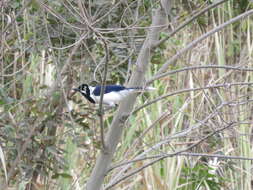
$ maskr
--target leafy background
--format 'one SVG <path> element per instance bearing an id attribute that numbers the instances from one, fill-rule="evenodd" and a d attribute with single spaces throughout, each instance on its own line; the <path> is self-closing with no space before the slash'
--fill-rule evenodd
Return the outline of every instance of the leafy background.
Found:
<path id="1" fill-rule="evenodd" d="M 160 1 L 133 0 L 121 1 L 75 1 L 69 0 L 59 1 L 15 0 L 11 1 L 5 0 L 0 3 L 1 10 L 0 99 L 0 132 L 1 186 L 11 189 L 83 189 L 89 177 L 101 146 L 99 123 L 97 108 L 90 104 L 78 94 L 71 94 L 71 89 L 82 83 L 96 84 L 101 83 L 105 59 L 103 40 L 108 44 L 109 54 L 107 84 L 126 84 L 135 66 L 136 59 L 148 31 L 151 21 L 152 10 L 160 6 Z M 176 62 L 168 67 L 168 71 L 175 71 L 151 83 L 157 90 L 151 93 L 139 96 L 135 107 L 136 111 L 129 118 L 109 172 L 105 180 L 106 188 L 119 189 L 218 189 L 252 189 L 252 85 L 252 72 L 253 26 L 252 17 L 246 17 L 207 38 L 178 58 Z M 162 65 L 185 46 L 217 26 L 251 9 L 253 4 L 246 0 L 237 1 L 230 0 L 206 12 L 151 51 L 150 67 L 146 78 L 147 82 L 157 72 Z M 184 0 L 173 2 L 168 20 L 168 24 L 160 35 L 161 39 L 166 38 L 170 32 L 186 20 L 214 2 L 198 0 L 191 1 Z M 110 126 L 115 110 L 104 113 L 105 131 Z M 141 109 L 139 107 L 157 98 L 161 98 L 154 103 Z M 125 180 L 121 179 L 129 170 L 131 174 Z M 148 158 L 136 160 L 143 154 Z M 131 172 L 140 167 L 139 173 Z M 154 160 L 164 155 L 164 159 Z"/>

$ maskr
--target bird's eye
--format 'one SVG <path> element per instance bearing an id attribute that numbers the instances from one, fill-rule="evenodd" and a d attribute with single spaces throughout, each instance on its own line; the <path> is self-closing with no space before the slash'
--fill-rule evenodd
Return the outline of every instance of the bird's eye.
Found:
<path id="1" fill-rule="evenodd" d="M 81 90 L 84 91 L 86 91 L 86 86 L 83 85 Z"/>

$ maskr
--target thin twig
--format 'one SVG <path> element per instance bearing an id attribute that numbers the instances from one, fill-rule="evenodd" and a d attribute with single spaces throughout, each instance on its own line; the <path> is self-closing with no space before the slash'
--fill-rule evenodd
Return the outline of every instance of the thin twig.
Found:
<path id="1" fill-rule="evenodd" d="M 107 12 L 102 16 L 101 16 L 90 25 L 96 25 L 94 24 L 98 23 L 107 16 L 118 6 L 123 2 L 125 1 L 121 0 L 120 1 L 116 3 L 113 7 L 110 8 L 108 12 Z"/>
<path id="2" fill-rule="evenodd" d="M 104 45 L 105 51 L 105 60 L 104 69 L 104 73 L 101 85 L 100 99 L 99 104 L 99 110 L 100 126 L 101 139 L 102 145 L 102 150 L 105 151 L 106 149 L 106 147 L 104 139 L 104 127 L 103 114 L 104 116 L 103 107 L 103 98 L 105 90 L 106 81 L 107 75 L 107 68 L 109 60 L 109 52 L 108 47 L 106 42 L 102 37 L 101 39 Z"/>
<path id="3" fill-rule="evenodd" d="M 190 23 L 194 21 L 196 19 L 201 15 L 210 10 L 227 1 L 229 0 L 222 0 L 215 3 L 214 3 L 207 7 L 202 10 L 194 15 L 190 18 L 185 21 L 185 22 L 180 25 L 175 29 L 168 34 L 168 36 L 163 39 L 162 39 L 156 43 L 153 47 L 157 47 L 158 46 L 166 41 L 175 34 Z"/>
<path id="4" fill-rule="evenodd" d="M 228 83 L 212 85 L 203 87 L 193 88 L 184 89 L 180 90 L 170 93 L 163 95 L 153 100 L 148 102 L 137 108 L 133 111 L 133 115 L 134 114 L 144 108 L 165 98 L 183 93 L 194 91 L 209 89 L 216 88 L 220 88 L 224 87 L 226 88 L 231 86 L 246 85 L 253 85 L 253 82 L 239 82 L 235 83 Z"/>
<path id="5" fill-rule="evenodd" d="M 105 59 L 104 70 L 104 74 L 101 83 L 100 99 L 99 102 L 99 110 L 100 128 L 101 139 L 102 147 L 102 151 L 105 151 L 106 153 L 106 147 L 104 137 L 104 121 L 103 117 L 104 113 L 103 108 L 103 100 L 105 89 L 107 74 L 107 68 L 109 60 L 109 53 L 108 46 L 105 39 L 104 38 L 91 24 L 88 19 L 84 12 L 81 13 L 83 13 L 82 15 L 85 22 L 85 23 L 89 29 L 93 32 L 100 38 L 104 45 L 105 53 Z"/>
<path id="6" fill-rule="evenodd" d="M 156 163 L 161 160 L 166 159 L 164 158 L 176 156 L 184 152 L 188 151 L 197 146 L 210 137 L 211 137 L 217 133 L 218 133 L 230 127 L 235 124 L 236 124 L 236 122 L 232 122 L 230 123 L 224 127 L 219 129 L 208 135 L 204 137 L 196 143 L 182 150 L 178 151 L 174 153 L 170 153 L 168 154 L 166 153 L 160 157 L 149 163 L 144 165 L 141 167 L 130 172 L 113 183 L 105 187 L 105 190 L 109 189 L 116 185 L 122 181 L 132 176 L 146 168 Z"/>
<path id="7" fill-rule="evenodd" d="M 65 26 L 68 26 L 72 29 L 77 29 L 81 31 L 84 29 L 82 28 L 72 24 L 65 19 L 61 14 L 59 14 L 53 9 L 46 4 L 41 1 L 36 2 L 45 10 L 53 16 L 60 20 L 63 23 L 67 25 Z"/>
<path id="8" fill-rule="evenodd" d="M 197 157 L 210 157 L 214 158 L 216 157 L 222 159 L 226 159 L 243 160 L 249 160 L 253 161 L 253 158 L 246 157 L 240 156 L 228 156 L 220 154 L 216 154 L 198 153 L 187 152 L 183 152 L 176 155 L 177 156 Z M 136 159 L 120 163 L 116 165 L 115 165 L 108 170 L 111 171 L 113 171 L 112 170 L 125 165 L 133 163 L 140 161 L 151 159 L 160 158 L 164 156 L 164 154 L 158 154 L 160 155 L 149 156 Z"/>
<path id="9" fill-rule="evenodd" d="M 34 136 L 34 135 L 37 131 L 36 130 L 38 126 L 41 122 L 37 121 L 38 122 L 32 122 L 37 124 L 33 126 L 30 129 L 30 130 L 29 134 L 28 134 L 26 139 L 22 145 L 21 151 L 20 149 L 16 158 L 12 163 L 8 173 L 8 179 L 7 183 L 5 187 L 3 187 L 3 189 L 7 189 L 8 184 L 12 178 L 15 174 L 15 170 L 17 166 L 21 160 L 22 157 L 24 153 L 27 149 L 30 144 L 31 140 L 32 140 L 31 137 Z"/>
<path id="10" fill-rule="evenodd" d="M 135 159 L 138 159 L 143 157 L 152 151 L 156 151 L 163 145 L 168 144 L 171 140 L 184 137 L 188 135 L 189 133 L 193 133 L 195 129 L 196 130 L 199 130 L 201 126 L 205 125 L 206 123 L 217 115 L 218 115 L 220 111 L 224 106 L 229 104 L 229 102 L 223 102 L 223 103 L 217 106 L 213 111 L 213 112 L 206 116 L 203 120 L 199 121 L 195 124 L 191 126 L 190 126 L 183 130 L 170 135 L 161 140 L 154 145 L 149 148 L 137 156 Z M 125 171 L 129 170 L 130 165 L 127 165 L 118 172 L 117 171 L 117 175 L 112 179 L 110 181 L 111 184 L 118 180 L 123 174 L 124 176 Z"/>
<path id="11" fill-rule="evenodd" d="M 17 19 L 22 13 L 23 15 L 23 13 L 27 7 L 28 7 L 32 0 L 27 0 L 29 1 L 25 1 L 24 4 L 20 10 L 15 16 L 12 20 L 12 21 Z M 11 23 L 8 23 L 6 27 L 1 31 L 3 32 L 0 32 L 0 36 L 3 36 L 8 30 L 10 26 L 14 26 L 13 25 L 12 23 L 14 22 L 9 22 Z"/>
<path id="12" fill-rule="evenodd" d="M 253 14 L 253 10 L 250 10 L 237 16 L 222 24 L 208 32 L 204 34 L 190 43 L 182 49 L 175 55 L 165 63 L 162 66 L 158 71 L 155 76 L 155 77 L 163 73 L 167 70 L 168 66 L 174 63 L 177 59 L 183 55 L 189 50 L 190 50 L 197 44 L 204 40 L 210 36 L 223 29 L 229 25 L 234 23 L 247 17 Z"/>
<path id="13" fill-rule="evenodd" d="M 240 71 L 246 72 L 249 71 L 253 71 L 253 68 L 242 68 L 239 66 L 235 66 L 219 65 L 201 65 L 197 66 L 192 66 L 186 67 L 179 69 L 174 70 L 163 73 L 159 75 L 157 75 L 153 77 L 145 83 L 148 85 L 155 81 L 156 80 L 160 79 L 169 75 L 171 75 L 180 72 L 193 70 L 198 69 L 224 69 Z"/>

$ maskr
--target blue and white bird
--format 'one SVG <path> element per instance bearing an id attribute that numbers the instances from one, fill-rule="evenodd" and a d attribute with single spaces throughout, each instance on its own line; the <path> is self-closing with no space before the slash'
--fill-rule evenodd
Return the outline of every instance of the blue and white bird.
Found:
<path id="1" fill-rule="evenodd" d="M 122 100 L 131 94 L 134 93 L 149 91 L 155 90 L 155 88 L 151 87 L 144 87 L 146 88 L 139 87 L 135 87 L 129 88 L 119 85 L 106 85 L 105 87 L 103 99 L 103 104 L 105 104 L 109 106 L 110 107 L 114 107 L 119 104 Z M 72 89 L 82 94 L 89 102 L 96 104 L 98 104 L 100 100 L 100 94 L 102 87 L 99 85 L 93 87 L 86 84 L 83 84 L 78 87 L 79 88 Z"/>

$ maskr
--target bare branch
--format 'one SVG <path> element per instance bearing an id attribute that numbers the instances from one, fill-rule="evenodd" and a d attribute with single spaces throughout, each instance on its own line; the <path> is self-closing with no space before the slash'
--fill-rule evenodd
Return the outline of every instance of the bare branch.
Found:
<path id="1" fill-rule="evenodd" d="M 181 24 L 175 29 L 171 32 L 170 32 L 166 38 L 162 39 L 153 46 L 156 47 L 168 40 L 168 39 L 178 32 L 183 28 L 192 22 L 196 19 L 201 15 L 210 10 L 211 9 L 212 9 L 225 2 L 229 0 L 222 0 L 220 1 L 219 1 L 210 5 L 204 9 L 194 15 L 190 18 L 185 21 L 185 22 Z"/>
<path id="2" fill-rule="evenodd" d="M 203 65 L 198 66 L 191 66 L 183 68 L 170 71 L 163 73 L 159 75 L 157 75 L 153 77 L 149 80 L 147 82 L 147 86 L 156 80 L 160 79 L 169 75 L 174 74 L 180 72 L 192 70 L 199 69 L 210 69 L 208 68 L 215 69 L 224 69 L 240 71 L 245 71 L 243 72 L 249 71 L 253 71 L 253 68 L 243 68 L 240 66 L 234 67 L 236 66 L 218 65 Z"/>
<path id="3" fill-rule="evenodd" d="M 186 52 L 191 49 L 197 44 L 215 33 L 221 30 L 227 26 L 253 14 L 253 10 L 252 9 L 248 11 L 234 18 L 233 18 L 226 22 L 222 24 L 208 32 L 204 34 L 195 40 L 190 43 L 185 47 L 182 49 L 175 55 L 164 64 L 163 65 L 158 71 L 155 76 L 155 77 L 161 74 L 167 70 L 168 66 L 172 64 L 181 56 Z"/>
<path id="4" fill-rule="evenodd" d="M 102 145 L 102 150 L 105 151 L 106 151 L 106 148 L 104 140 L 104 125 L 103 114 L 104 116 L 103 107 L 103 98 L 105 90 L 106 81 L 107 75 L 107 68 L 109 60 L 109 52 L 107 44 L 105 40 L 103 38 L 102 40 L 104 44 L 105 52 L 105 60 L 104 69 L 104 73 L 101 85 L 100 99 L 99 104 L 99 110 L 100 126 L 101 139 Z"/>
<path id="5" fill-rule="evenodd" d="M 203 87 L 194 88 L 188 89 L 184 89 L 176 91 L 175 92 L 166 94 L 159 97 L 151 101 L 146 103 L 139 107 L 134 110 L 133 113 L 134 114 L 145 107 L 150 105 L 170 96 L 172 96 L 183 93 L 194 91 L 202 90 L 206 89 L 219 88 L 225 87 L 226 88 L 231 86 L 246 85 L 253 85 L 253 83 L 251 82 L 240 82 L 236 83 L 227 83 L 212 85 L 207 86 Z"/>
<path id="6" fill-rule="evenodd" d="M 165 153 L 160 157 L 149 163 L 144 165 L 141 167 L 130 172 L 119 179 L 113 183 L 105 187 L 105 190 L 109 189 L 116 185 L 122 181 L 132 176 L 146 168 L 158 162 L 159 161 L 164 159 L 168 157 L 173 157 L 178 155 L 184 152 L 188 151 L 197 146 L 210 137 L 230 127 L 235 125 L 236 123 L 237 122 L 232 122 L 230 123 L 224 127 L 221 128 L 208 135 L 204 137 L 196 143 L 182 150 L 178 151 L 174 153 Z"/>
<path id="7" fill-rule="evenodd" d="M 249 160 L 253 161 L 253 158 L 238 156 L 229 156 L 220 154 L 216 154 L 198 153 L 187 152 L 183 152 L 176 155 L 174 156 L 179 156 L 196 157 L 206 157 L 215 158 L 226 159 L 241 160 Z M 134 163 L 140 161 L 151 159 L 159 158 L 163 157 L 165 153 L 162 154 L 151 156 L 144 157 L 136 159 L 135 159 L 128 161 L 117 164 L 112 167 L 111 167 L 109 171 L 110 171 L 119 167 L 121 167 L 128 164 Z M 167 157 L 171 157 L 173 156 L 169 156 Z"/>
<path id="8" fill-rule="evenodd" d="M 201 126 L 205 125 L 205 123 L 219 114 L 221 109 L 226 105 L 230 105 L 231 102 L 223 102 L 223 103 L 219 105 L 208 115 L 202 120 L 197 123 L 193 125 L 188 127 L 185 129 L 174 134 L 172 134 L 163 139 L 157 143 L 140 154 L 134 159 L 140 159 L 144 157 L 145 157 L 146 154 L 152 151 L 157 150 L 163 145 L 167 144 L 168 143 L 172 140 L 177 138 L 184 137 L 195 130 L 200 128 Z M 110 184 L 111 184 L 118 180 L 130 167 L 130 165 L 127 165 L 119 171 L 118 171 L 116 176 L 112 179 L 111 178 Z"/>

